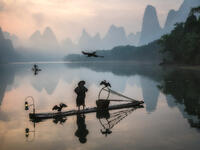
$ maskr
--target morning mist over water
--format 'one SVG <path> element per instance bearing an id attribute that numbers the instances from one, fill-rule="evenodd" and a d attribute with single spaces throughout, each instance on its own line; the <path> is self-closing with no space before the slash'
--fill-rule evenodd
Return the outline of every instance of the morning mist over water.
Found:
<path id="1" fill-rule="evenodd" d="M 142 150 L 179 149 L 183 150 L 190 149 L 199 150 L 200 126 L 200 47 L 198 43 L 200 39 L 200 0 L 170 0 L 166 1 L 158 0 L 114 0 L 103 1 L 77 0 L 73 1 L 61 0 L 50 1 L 46 0 L 30 1 L 22 0 L 0 0 L 0 107 L 0 150 L 31 149 L 52 150 L 56 149 L 63 150 L 98 150 L 103 149 L 107 150 L 137 149 Z"/>
<path id="2" fill-rule="evenodd" d="M 108 149 L 117 149 L 137 147 L 140 149 L 144 149 L 148 148 L 150 143 L 152 148 L 161 147 L 164 149 L 173 148 L 178 146 L 182 149 L 187 148 L 198 149 L 199 145 L 199 115 L 198 111 L 199 103 L 199 71 L 183 71 L 174 69 L 164 70 L 162 68 L 149 65 L 120 64 L 111 64 L 107 65 L 97 64 L 68 63 L 64 64 L 39 64 L 40 68 L 44 68 L 36 77 L 30 70 L 31 64 L 5 65 L 0 67 L 4 72 L 1 77 L 1 117 L 1 136 L 3 139 L 0 146 L 4 149 L 24 149 L 28 148 L 33 149 L 54 149 L 58 147 L 62 149 L 74 149 L 78 148 L 85 149 L 97 149 L 101 147 Z M 45 120 L 41 122 L 36 122 L 34 130 L 33 122 L 29 121 L 28 113 L 24 112 L 24 98 L 30 95 L 34 96 L 36 108 L 36 112 L 48 112 L 56 104 L 62 102 L 67 104 L 69 110 L 76 108 L 74 88 L 76 87 L 78 81 L 83 80 L 87 81 L 86 86 L 88 90 L 86 97 L 86 107 L 93 107 L 98 97 L 98 93 L 101 88 L 98 83 L 106 78 L 112 85 L 112 89 L 130 97 L 134 99 L 144 100 L 144 108 L 140 108 L 132 110 L 128 108 L 123 109 L 124 112 L 129 112 L 123 120 L 118 120 L 120 115 L 114 116 L 122 110 L 109 111 L 111 121 L 115 118 L 118 123 L 112 122 L 114 126 L 110 129 L 112 133 L 105 136 L 101 131 L 105 130 L 100 123 L 99 120 L 105 123 L 105 118 L 98 119 L 95 113 L 89 114 L 85 114 L 84 125 L 77 120 L 77 116 L 68 117 L 64 123 L 54 120 Z M 24 136 L 26 127 L 35 132 L 30 132 L 28 137 Z M 79 138 L 76 134 L 78 128 L 83 129 Z M 81 145 L 80 137 L 85 138 L 86 142 Z M 111 100 L 115 95 L 110 94 Z M 177 78 L 172 74 L 178 74 Z M 165 139 L 177 139 L 173 141 Z M 111 105 L 116 104 L 113 101 Z"/>

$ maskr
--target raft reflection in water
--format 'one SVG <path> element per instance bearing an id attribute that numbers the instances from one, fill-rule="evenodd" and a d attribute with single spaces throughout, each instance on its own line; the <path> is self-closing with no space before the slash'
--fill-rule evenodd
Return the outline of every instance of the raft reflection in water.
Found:
<path id="1" fill-rule="evenodd" d="M 109 111 L 108 109 L 100 110 L 96 111 L 96 117 L 99 121 L 102 127 L 103 128 L 99 129 L 101 134 L 106 136 L 112 133 L 112 131 L 111 131 L 114 127 L 114 126 L 118 124 L 125 118 L 134 111 L 139 108 L 143 108 L 143 106 L 141 105 L 139 106 L 134 106 L 136 107 L 131 106 L 127 107 L 124 107 L 119 110 L 120 109 L 111 110 Z M 74 134 L 79 140 L 79 142 L 83 144 L 87 142 L 87 137 L 89 133 L 89 132 L 86 125 L 86 121 L 85 121 L 87 113 L 86 114 L 82 113 L 77 113 L 76 115 L 77 121 L 76 119 L 77 129 Z M 53 118 L 53 123 L 64 125 L 62 124 L 66 123 L 67 117 L 60 115 L 62 116 L 57 116 Z M 34 129 L 36 123 L 38 124 L 43 121 L 46 121 L 44 120 L 38 120 L 37 118 L 29 120 L 32 121 L 34 124 Z M 26 137 L 26 132 L 25 135 Z M 69 117 L 71 116 L 67 116 Z"/>

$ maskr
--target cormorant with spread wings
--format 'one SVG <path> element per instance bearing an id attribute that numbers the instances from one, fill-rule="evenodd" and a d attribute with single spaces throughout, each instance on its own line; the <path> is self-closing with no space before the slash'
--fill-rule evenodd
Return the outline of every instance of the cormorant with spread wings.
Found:
<path id="1" fill-rule="evenodd" d="M 87 57 L 103 57 L 105 56 L 100 56 L 95 53 L 97 52 L 86 52 L 82 51 L 83 56 L 84 55 L 87 55 Z"/>

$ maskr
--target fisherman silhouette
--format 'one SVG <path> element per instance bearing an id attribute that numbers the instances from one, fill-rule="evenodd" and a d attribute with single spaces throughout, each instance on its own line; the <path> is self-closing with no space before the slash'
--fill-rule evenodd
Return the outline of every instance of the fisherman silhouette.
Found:
<path id="1" fill-rule="evenodd" d="M 38 69 L 38 65 L 34 64 L 34 69 Z"/>
<path id="2" fill-rule="evenodd" d="M 82 105 L 84 110 L 85 106 L 85 98 L 86 94 L 85 93 L 89 90 L 83 85 L 85 85 L 85 81 L 81 81 L 78 83 L 78 87 L 74 88 L 76 89 L 74 90 L 77 95 L 76 102 L 76 104 L 78 108 L 78 110 L 80 110 L 80 106 Z"/>
<path id="3" fill-rule="evenodd" d="M 38 65 L 34 64 L 32 68 L 32 70 L 34 73 L 34 75 L 37 75 L 40 70 L 41 72 L 41 69 L 39 69 Z"/>
<path id="4" fill-rule="evenodd" d="M 76 130 L 75 135 L 76 136 L 79 138 L 80 143 L 84 144 L 85 143 L 87 142 L 87 138 L 85 137 L 89 134 L 89 130 L 88 132 L 85 122 L 85 115 L 83 114 L 78 113 L 77 116 L 77 125 L 78 129 Z"/>

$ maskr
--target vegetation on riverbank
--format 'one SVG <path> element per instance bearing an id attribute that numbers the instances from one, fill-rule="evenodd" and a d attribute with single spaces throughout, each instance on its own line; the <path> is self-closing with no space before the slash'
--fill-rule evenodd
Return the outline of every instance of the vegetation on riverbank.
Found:
<path id="1" fill-rule="evenodd" d="M 195 65 L 200 64 L 200 15 L 199 17 L 200 11 L 200 6 L 196 8 L 193 8 L 185 23 L 177 23 L 175 26 L 174 30 L 169 34 L 163 35 L 159 41 L 159 44 L 160 42 L 162 48 L 161 51 L 162 52 L 164 56 L 163 60 L 163 64 L 182 64 Z"/>
<path id="2" fill-rule="evenodd" d="M 65 60 L 68 61 L 129 61 L 148 62 L 161 62 L 161 54 L 159 53 L 160 47 L 160 46 L 157 41 L 151 43 L 150 44 L 138 47 L 128 45 L 126 46 L 122 46 L 114 47 L 113 49 L 109 50 L 100 50 L 96 51 L 99 56 L 104 56 L 104 58 L 92 57 L 88 57 L 81 54 L 71 54 L 65 57 Z"/>

